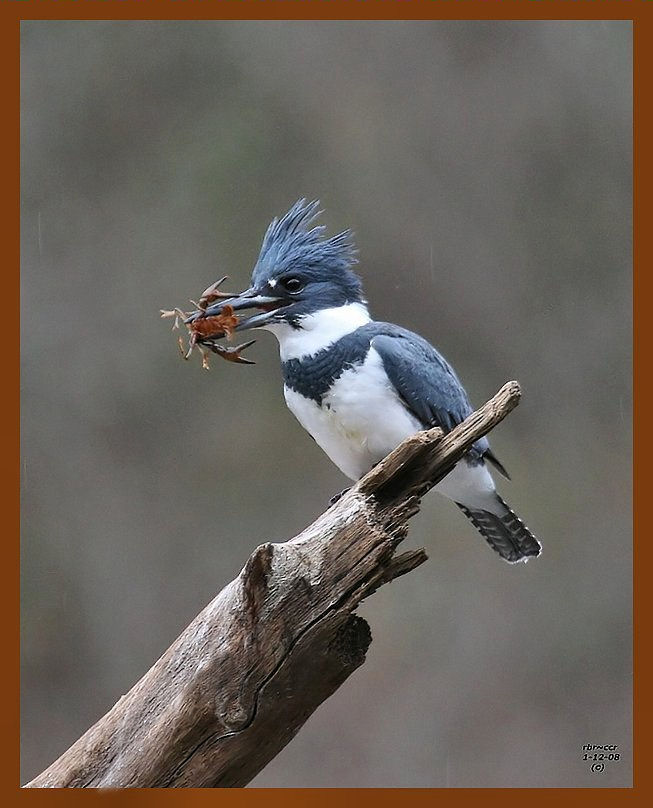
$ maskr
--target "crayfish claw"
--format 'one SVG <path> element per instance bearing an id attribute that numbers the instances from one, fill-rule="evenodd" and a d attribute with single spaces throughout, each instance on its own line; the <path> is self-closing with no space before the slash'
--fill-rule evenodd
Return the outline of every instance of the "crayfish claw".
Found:
<path id="1" fill-rule="evenodd" d="M 228 277 L 227 274 L 206 288 L 202 294 L 201 293 L 201 298 L 204 298 L 214 293 L 217 289 Z"/>
<path id="2" fill-rule="evenodd" d="M 233 293 L 219 291 L 218 288 L 229 276 L 225 275 L 207 288 L 201 295 L 199 305 L 197 306 L 200 310 L 204 310 L 212 303 L 218 299 L 227 299 L 237 296 Z"/>
<path id="3" fill-rule="evenodd" d="M 256 343 L 256 339 L 251 339 L 253 340 L 248 341 L 237 346 L 235 346 L 230 350 L 237 351 L 242 351 Z"/>
<path id="4" fill-rule="evenodd" d="M 230 353 L 229 360 L 237 363 L 246 364 L 256 364 L 255 361 L 245 358 L 240 355 L 242 351 L 254 344 L 257 340 L 252 340 L 231 348 L 227 349 Z"/>
<path id="5" fill-rule="evenodd" d="M 245 358 L 240 355 L 242 351 L 254 344 L 257 340 L 252 340 L 237 346 L 228 347 L 212 342 L 203 342 L 204 346 L 208 348 L 226 361 L 243 364 L 257 364 L 252 360 Z"/>

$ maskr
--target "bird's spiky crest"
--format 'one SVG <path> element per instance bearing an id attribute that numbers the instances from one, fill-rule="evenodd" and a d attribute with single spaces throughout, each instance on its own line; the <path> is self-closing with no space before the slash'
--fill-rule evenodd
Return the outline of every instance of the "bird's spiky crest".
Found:
<path id="1" fill-rule="evenodd" d="M 319 200 L 309 201 L 304 198 L 297 201 L 281 219 L 275 218 L 267 229 L 253 274 L 254 283 L 274 269 L 289 268 L 296 264 L 313 267 L 320 267 L 338 272 L 350 270 L 357 261 L 352 231 L 348 230 L 343 231 L 327 239 L 323 237 L 325 225 L 310 226 L 321 213 Z"/>

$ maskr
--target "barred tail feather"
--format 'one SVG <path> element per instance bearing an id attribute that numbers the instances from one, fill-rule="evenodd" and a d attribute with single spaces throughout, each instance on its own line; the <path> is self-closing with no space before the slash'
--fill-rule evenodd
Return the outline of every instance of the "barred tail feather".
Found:
<path id="1" fill-rule="evenodd" d="M 510 563 L 515 563 L 539 555 L 541 551 L 541 546 L 539 541 L 519 518 L 500 497 L 496 494 L 496 509 L 502 513 L 498 514 L 485 510 L 469 508 L 460 503 L 456 503 L 494 550 L 504 559 Z"/>

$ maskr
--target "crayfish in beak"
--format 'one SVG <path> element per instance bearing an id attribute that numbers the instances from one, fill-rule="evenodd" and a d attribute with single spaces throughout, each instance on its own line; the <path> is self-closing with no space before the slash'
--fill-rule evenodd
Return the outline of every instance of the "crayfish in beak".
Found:
<path id="1" fill-rule="evenodd" d="M 202 356 L 202 368 L 209 370 L 209 350 L 227 361 L 243 364 L 255 364 L 254 362 L 241 356 L 242 351 L 254 344 L 255 339 L 233 347 L 227 347 L 219 344 L 216 340 L 223 338 L 231 339 L 239 320 L 232 307 L 225 303 L 218 315 L 206 315 L 207 308 L 218 300 L 231 298 L 235 295 L 217 289 L 229 276 L 224 276 L 206 289 L 198 301 L 189 300 L 199 310 L 194 318 L 189 320 L 193 312 L 185 312 L 178 308 L 171 310 L 160 310 L 162 319 L 174 317 L 173 330 L 179 328 L 179 320 L 185 323 L 189 333 L 188 346 L 184 346 L 183 340 L 180 336 L 178 340 L 181 353 L 184 359 L 188 360 L 197 346 Z"/>

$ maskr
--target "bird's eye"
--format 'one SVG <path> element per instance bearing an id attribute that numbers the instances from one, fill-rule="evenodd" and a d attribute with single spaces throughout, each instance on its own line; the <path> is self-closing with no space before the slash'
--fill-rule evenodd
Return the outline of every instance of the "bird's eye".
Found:
<path id="1" fill-rule="evenodd" d="M 285 290 L 292 294 L 300 292 L 303 288 L 304 284 L 299 278 L 293 277 L 282 279 L 281 284 Z"/>

